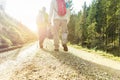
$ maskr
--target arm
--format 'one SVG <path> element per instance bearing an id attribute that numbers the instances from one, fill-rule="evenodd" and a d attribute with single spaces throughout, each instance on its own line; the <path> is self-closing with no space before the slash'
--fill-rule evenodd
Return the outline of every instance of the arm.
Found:
<path id="1" fill-rule="evenodd" d="M 49 21 L 50 23 L 53 15 L 53 0 L 52 0 L 50 6 L 49 18 Z"/>

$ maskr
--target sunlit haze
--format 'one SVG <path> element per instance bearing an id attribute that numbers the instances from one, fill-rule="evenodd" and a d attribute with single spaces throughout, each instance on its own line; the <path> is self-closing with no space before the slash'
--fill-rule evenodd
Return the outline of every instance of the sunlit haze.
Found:
<path id="1" fill-rule="evenodd" d="M 48 13 L 49 11 L 49 9 L 51 0 L 7 0 L 6 6 L 5 10 L 7 13 L 8 14 L 19 21 L 25 25 L 33 31 L 37 31 L 36 18 L 38 12 L 44 5 L 46 8 Z M 91 2 L 91 0 L 77 0 L 73 0 L 73 4 L 75 12 L 77 12 L 82 9 L 82 7 L 84 3 L 84 1 L 86 1 L 86 2 L 88 6 Z"/>

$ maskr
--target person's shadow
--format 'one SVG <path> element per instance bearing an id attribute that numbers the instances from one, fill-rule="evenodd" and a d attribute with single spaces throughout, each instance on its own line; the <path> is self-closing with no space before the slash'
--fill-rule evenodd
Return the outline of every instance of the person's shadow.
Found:
<path id="1" fill-rule="evenodd" d="M 70 67 L 75 70 L 76 70 L 77 73 L 87 77 L 87 79 L 91 79 L 95 80 L 98 79 L 99 76 L 102 76 L 103 78 L 102 80 L 106 78 L 107 78 L 111 80 L 112 77 L 112 76 L 116 76 L 116 79 L 115 80 L 119 79 L 118 78 L 120 79 L 120 71 L 111 69 L 111 68 L 104 66 L 94 63 L 88 61 L 76 56 L 69 52 L 59 51 L 60 52 L 52 51 L 51 51 L 47 49 L 43 49 L 43 51 L 50 53 L 52 55 L 61 62 L 61 63 L 66 65 Z M 111 77 L 109 77 L 110 75 Z"/>

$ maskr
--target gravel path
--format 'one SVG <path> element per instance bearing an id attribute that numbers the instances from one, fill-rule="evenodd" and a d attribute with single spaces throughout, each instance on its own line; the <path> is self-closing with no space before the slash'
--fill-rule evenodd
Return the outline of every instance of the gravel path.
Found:
<path id="1" fill-rule="evenodd" d="M 36 55 L 36 56 L 31 63 L 32 64 L 29 64 L 22 69 L 21 70 L 17 70 L 13 76 L 12 76 L 11 80 L 87 80 L 86 77 L 85 77 L 82 75 L 78 73 L 78 72 L 68 65 L 65 64 L 65 62 L 63 62 L 58 59 L 54 56 L 50 54 L 50 53 L 45 50 L 40 50 Z M 60 53 L 52 52 L 53 54 L 56 53 L 54 54 L 58 54 Z"/>
<path id="2" fill-rule="evenodd" d="M 9 52 L 3 53 L 1 55 L 2 62 L 1 60 L 0 63 L 1 61 L 0 66 L 0 80 L 10 80 L 10 78 L 14 73 L 17 69 L 21 69 L 25 67 L 26 66 L 28 65 L 26 63 L 32 62 L 31 61 L 33 57 L 35 57 L 36 52 L 38 51 L 37 44 L 35 43 L 33 44 L 26 45 L 25 47 L 24 47 L 18 50 L 14 50 Z"/>
<path id="3" fill-rule="evenodd" d="M 83 52 L 79 50 L 73 48 L 69 48 L 70 50 L 70 52 L 64 52 L 61 47 L 60 52 L 57 52 L 53 51 L 53 45 L 50 45 L 52 42 L 48 44 L 47 43 L 51 41 L 46 41 L 45 44 L 44 49 L 40 49 L 36 52 L 38 53 L 33 53 L 34 57 L 31 58 L 27 56 L 27 57 L 23 57 L 25 53 L 26 54 L 28 53 L 23 52 L 19 55 L 23 55 L 22 57 L 18 56 L 19 59 L 16 59 L 19 61 L 21 58 L 22 60 L 23 61 L 21 65 L 14 66 L 14 68 L 13 72 L 10 77 L 9 80 L 120 80 L 120 71 L 115 69 L 114 68 L 99 64 L 98 62 L 97 64 L 93 61 L 96 61 L 96 59 L 90 59 L 88 58 L 92 56 L 84 56 L 90 53 Z M 104 59 L 101 61 L 103 61 L 107 59 L 101 58 L 96 57 L 96 58 L 100 59 Z M 81 55 L 77 55 L 77 53 L 81 53 Z M 33 48 L 28 48 L 31 49 Z M 6 80 L 8 80 L 7 78 Z M 28 58 L 28 61 L 27 59 Z M 25 60 L 27 61 L 24 61 Z"/>
<path id="4" fill-rule="evenodd" d="M 113 69 L 119 70 L 120 72 L 120 62 L 109 59 L 99 55 L 88 52 L 77 49 L 73 48 L 74 47 L 69 47 L 69 52 L 76 56 L 80 57 L 81 58 L 90 62 L 91 62 L 102 65 L 108 67 L 112 68 Z"/>

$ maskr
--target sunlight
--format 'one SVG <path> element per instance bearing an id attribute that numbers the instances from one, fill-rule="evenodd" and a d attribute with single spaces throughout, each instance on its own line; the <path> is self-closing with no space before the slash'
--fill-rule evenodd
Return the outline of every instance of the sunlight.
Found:
<path id="1" fill-rule="evenodd" d="M 25 25 L 33 31 L 37 32 L 35 31 L 37 31 L 36 18 L 38 12 L 44 5 L 46 8 L 47 12 L 49 12 L 49 9 L 51 0 L 14 0 L 10 1 L 12 0 L 7 0 L 6 6 L 5 10 L 7 13 L 8 14 L 19 21 L 23 24 Z M 88 5 L 89 4 L 91 0 L 77 0 L 73 0 L 73 3 L 75 12 L 78 12 L 81 8 L 82 10 L 82 6 L 84 2 L 85 1 L 87 1 Z"/>
<path id="2" fill-rule="evenodd" d="M 49 9 L 50 0 L 49 1 L 47 0 L 42 1 L 44 0 L 14 0 L 10 1 L 12 0 L 7 0 L 6 6 L 6 10 L 5 11 L 11 16 L 19 21 L 24 24 L 33 31 L 37 31 L 36 18 L 38 12 L 41 8 L 41 7 L 45 6 L 47 9 L 47 13 Z"/>

